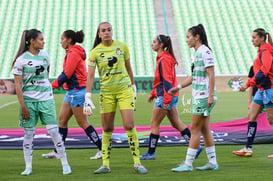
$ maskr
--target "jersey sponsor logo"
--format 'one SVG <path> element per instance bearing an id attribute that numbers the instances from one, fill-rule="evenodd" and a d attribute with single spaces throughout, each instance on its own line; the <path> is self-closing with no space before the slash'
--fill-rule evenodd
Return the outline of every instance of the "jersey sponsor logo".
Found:
<path id="1" fill-rule="evenodd" d="M 33 65 L 32 62 L 32 61 L 30 61 L 27 63 L 30 67 L 31 66 Z"/>
<path id="2" fill-rule="evenodd" d="M 31 80 L 31 82 L 33 85 L 36 84 L 43 84 L 47 82 L 43 81 L 37 81 Z"/>
<path id="3" fill-rule="evenodd" d="M 107 75 L 105 76 L 109 76 L 121 74 L 123 72 L 112 72 L 114 73 L 109 72 L 105 74 Z"/>
<path id="4" fill-rule="evenodd" d="M 108 65 L 109 67 L 113 67 L 113 66 L 117 61 L 118 59 L 115 57 L 109 57 L 108 60 Z"/>
<path id="5" fill-rule="evenodd" d="M 208 64 L 214 64 L 214 60 L 215 59 L 211 58 L 206 59 L 208 60 Z"/>
<path id="6" fill-rule="evenodd" d="M 101 52 L 100 57 L 104 58 L 105 57 L 103 52 L 102 54 Z"/>

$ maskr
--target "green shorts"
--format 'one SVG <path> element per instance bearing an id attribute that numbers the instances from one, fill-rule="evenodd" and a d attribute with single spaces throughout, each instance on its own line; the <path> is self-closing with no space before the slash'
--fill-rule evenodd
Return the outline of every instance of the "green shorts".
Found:
<path id="1" fill-rule="evenodd" d="M 215 105 L 216 103 L 216 99 L 210 108 L 208 108 L 208 98 L 200 99 L 196 99 L 192 98 L 192 114 L 199 115 L 209 116 L 212 109 Z"/>
<path id="2" fill-rule="evenodd" d="M 35 127 L 38 121 L 39 116 L 40 117 L 41 123 L 44 125 L 48 125 L 57 124 L 56 113 L 55 107 L 55 103 L 54 99 L 51 99 L 51 100 L 36 102 L 25 102 L 25 104 L 27 108 L 30 113 L 30 118 L 31 119 L 27 120 L 22 119 L 21 113 L 21 109 L 20 108 L 19 118 L 19 122 L 21 127 Z"/>
<path id="3" fill-rule="evenodd" d="M 135 106 L 134 98 L 134 94 L 132 88 L 128 88 L 117 94 L 100 94 L 100 113 L 103 113 L 116 112 L 116 108 L 118 104 L 120 110 L 134 110 Z"/>

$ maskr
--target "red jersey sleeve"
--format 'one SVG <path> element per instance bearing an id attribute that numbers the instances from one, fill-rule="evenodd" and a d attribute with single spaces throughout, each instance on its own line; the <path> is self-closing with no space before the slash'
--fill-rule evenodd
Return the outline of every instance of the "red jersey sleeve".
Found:
<path id="1" fill-rule="evenodd" d="M 159 66 L 160 76 L 162 77 L 164 93 L 163 104 L 169 104 L 171 102 L 172 96 L 167 93 L 173 86 L 172 87 L 173 78 L 174 78 L 172 73 L 174 68 L 173 66 L 168 59 L 165 59 L 161 61 Z"/>

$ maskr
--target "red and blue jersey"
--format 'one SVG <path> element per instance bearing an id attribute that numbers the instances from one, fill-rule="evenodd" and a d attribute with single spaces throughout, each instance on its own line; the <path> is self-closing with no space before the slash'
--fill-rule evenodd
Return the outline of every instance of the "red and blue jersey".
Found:
<path id="1" fill-rule="evenodd" d="M 246 84 L 248 87 L 251 86 L 257 86 L 260 90 L 264 90 L 273 88 L 273 47 L 268 43 L 267 43 L 263 45 L 258 49 L 258 53 L 253 65 L 254 75 L 254 77 L 249 79 L 248 80 Z"/>
<path id="2" fill-rule="evenodd" d="M 156 57 L 156 67 L 155 72 L 153 85 L 153 89 L 151 93 L 151 96 L 156 97 L 161 96 L 165 97 L 163 99 L 163 104 L 169 104 L 171 101 L 172 97 L 175 97 L 179 95 L 179 92 L 172 96 L 167 93 L 170 89 L 177 86 L 178 84 L 175 67 L 176 63 L 175 59 L 166 51 L 163 52 L 163 53 Z"/>
<path id="3" fill-rule="evenodd" d="M 84 50 L 81 46 L 77 45 L 73 45 L 67 50 L 66 51 L 66 55 L 64 59 L 63 66 L 63 72 L 59 75 L 57 79 L 52 82 L 51 83 L 53 89 L 58 89 L 61 85 L 66 90 L 79 89 L 84 88 L 86 87 L 87 75 L 86 65 L 85 61 L 86 57 L 86 54 Z"/>

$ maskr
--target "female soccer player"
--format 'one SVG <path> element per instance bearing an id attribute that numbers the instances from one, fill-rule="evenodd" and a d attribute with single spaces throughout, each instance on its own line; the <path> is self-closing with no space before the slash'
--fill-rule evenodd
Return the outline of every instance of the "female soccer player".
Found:
<path id="1" fill-rule="evenodd" d="M 113 32 L 111 24 L 107 22 L 103 22 L 99 24 L 93 48 L 90 54 L 88 64 L 89 66 L 85 99 L 84 112 L 88 115 L 92 113 L 93 104 L 91 100 L 91 92 L 94 79 L 95 69 L 97 65 L 100 78 L 100 111 L 103 130 L 102 141 L 102 155 L 103 165 L 93 173 L 98 174 L 111 172 L 109 165 L 109 162 L 112 138 L 112 133 L 114 129 L 114 119 L 117 105 L 118 105 L 122 116 L 123 124 L 128 136 L 128 142 L 133 156 L 135 172 L 143 174 L 147 173 L 146 168 L 140 163 L 139 154 L 139 144 L 136 130 L 134 126 L 134 93 L 136 94 L 132 69 L 130 63 L 130 57 L 128 48 L 125 43 L 112 39 Z"/>
<path id="2" fill-rule="evenodd" d="M 32 144 L 35 133 L 35 127 L 39 117 L 43 125 L 46 125 L 47 130 L 52 139 L 61 161 L 64 175 L 71 174 L 71 169 L 67 161 L 64 143 L 59 133 L 56 118 L 55 102 L 54 101 L 52 90 L 48 77 L 50 61 L 47 53 L 40 50 L 44 48 L 44 38 L 41 32 L 35 29 L 25 30 L 22 35 L 21 42 L 15 58 L 12 65 L 15 83 L 16 92 L 20 106 L 20 112 L 19 116 L 20 124 L 24 129 L 24 135 L 23 148 L 26 168 L 20 175 L 30 175 L 32 172 L 32 156 L 33 146 Z"/>
<path id="3" fill-rule="evenodd" d="M 253 153 L 252 148 L 256 132 L 257 122 L 256 118 L 263 108 L 266 108 L 268 119 L 271 124 L 273 123 L 273 68 L 272 64 L 273 56 L 273 42 L 270 34 L 263 29 L 259 28 L 253 31 L 252 36 L 252 43 L 254 47 L 258 47 L 258 53 L 253 65 L 254 77 L 249 79 L 246 84 L 240 88 L 240 91 L 245 91 L 248 87 L 253 86 L 257 86 L 258 90 L 255 95 L 253 100 L 251 103 L 250 108 L 248 113 L 248 117 L 249 123 L 248 121 L 247 141 L 246 146 L 242 149 L 237 151 L 233 151 L 234 154 L 241 156 L 252 156 Z M 267 36 L 269 43 L 266 43 Z M 273 157 L 271 154 L 269 158 Z"/>
<path id="4" fill-rule="evenodd" d="M 215 170 L 219 169 L 216 158 L 215 146 L 213 138 L 209 127 L 210 113 L 216 102 L 215 78 L 214 73 L 214 59 L 213 54 L 208 44 L 206 33 L 204 28 L 202 24 L 199 24 L 188 29 L 186 37 L 188 37 L 186 41 L 189 47 L 194 49 L 195 51 L 191 57 L 192 61 L 192 75 L 189 77 L 182 83 L 176 87 L 169 90 L 169 93 L 173 95 L 179 91 L 179 90 L 192 84 L 192 112 L 191 133 L 191 137 L 188 150 L 187 151 L 186 160 L 177 167 L 171 170 L 175 172 L 179 172 L 192 171 L 193 169 L 192 164 L 200 143 L 200 132 L 202 133 L 207 155 L 209 161 L 206 165 L 196 168 L 199 170 Z"/>
<path id="5" fill-rule="evenodd" d="M 177 129 L 185 139 L 188 142 L 191 136 L 190 130 L 180 121 L 177 108 L 178 97 L 179 93 L 178 92 L 172 96 L 167 93 L 172 87 L 176 87 L 178 84 L 176 74 L 175 66 L 177 62 L 174 55 L 170 36 L 161 35 L 157 35 L 154 39 L 151 45 L 153 50 L 157 52 L 156 67 L 155 71 L 154 80 L 153 90 L 147 100 L 150 104 L 156 97 L 156 101 L 154 105 L 151 122 L 151 132 L 149 142 L 149 148 L 147 153 L 143 154 L 140 158 L 142 160 L 155 160 L 155 151 L 159 137 L 160 133 L 160 124 L 166 115 L 171 123 L 173 127 Z M 198 154 L 201 152 L 202 148 L 200 146 Z"/>
<path id="6" fill-rule="evenodd" d="M 67 91 L 60 111 L 59 120 L 59 131 L 62 136 L 63 142 L 66 139 L 68 130 L 68 122 L 72 115 L 74 114 L 75 117 L 79 126 L 83 129 L 90 140 L 95 143 L 99 150 L 95 156 L 89 159 L 97 159 L 101 158 L 101 141 L 96 131 L 92 125 L 88 121 L 87 116 L 83 113 L 83 109 L 85 97 L 87 75 L 85 59 L 86 59 L 86 55 L 84 49 L 75 43 L 82 43 L 84 39 L 84 35 L 83 31 L 78 31 L 76 32 L 72 30 L 67 30 L 62 33 L 61 40 L 61 46 L 65 49 L 66 53 L 64 60 L 63 67 L 63 71 L 58 77 L 58 78 L 51 83 L 53 89 L 58 89 L 61 85 Z M 46 154 L 41 155 L 45 158 L 58 158 L 58 154 L 56 150 Z"/>

